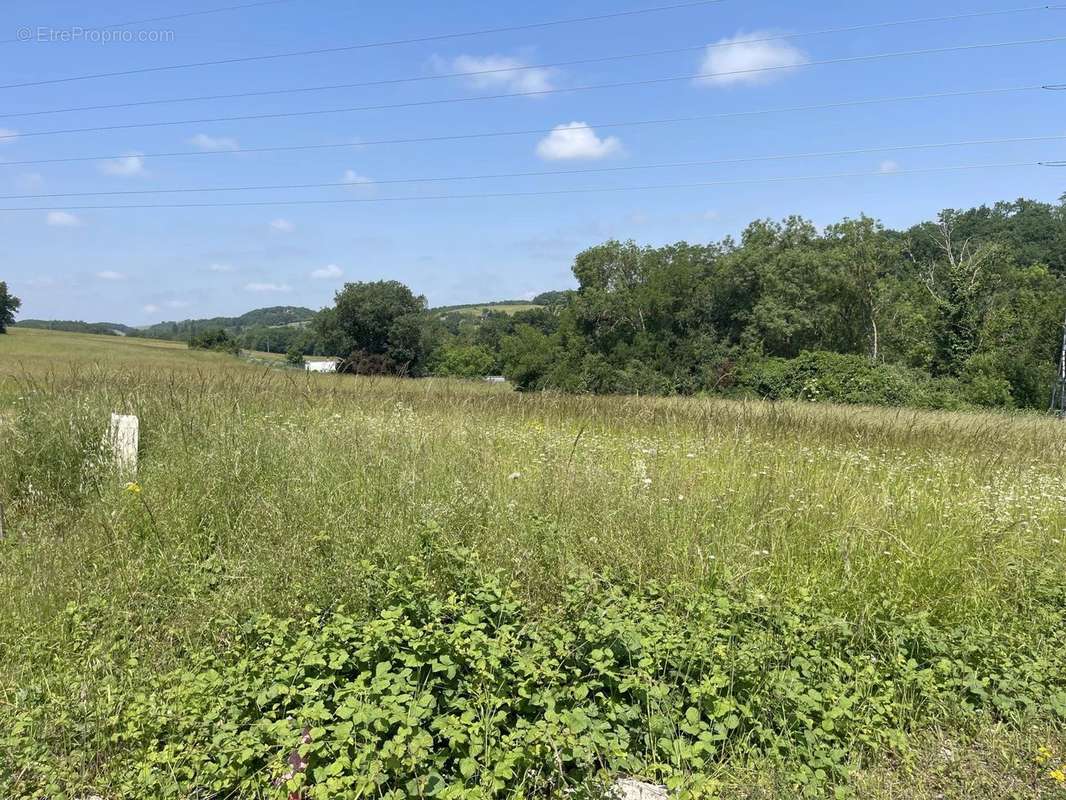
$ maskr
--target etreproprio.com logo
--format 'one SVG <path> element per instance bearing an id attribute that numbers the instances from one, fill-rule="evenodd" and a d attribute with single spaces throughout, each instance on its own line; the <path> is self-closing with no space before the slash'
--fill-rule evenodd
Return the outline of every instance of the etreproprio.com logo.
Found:
<path id="1" fill-rule="evenodd" d="M 63 28 L 40 26 L 24 26 L 17 29 L 16 39 L 25 42 L 52 42 L 67 43 L 80 42 L 96 44 L 129 43 L 168 43 L 174 41 L 175 35 L 173 30 L 132 30 L 97 28 L 89 28 L 78 26 Z"/>

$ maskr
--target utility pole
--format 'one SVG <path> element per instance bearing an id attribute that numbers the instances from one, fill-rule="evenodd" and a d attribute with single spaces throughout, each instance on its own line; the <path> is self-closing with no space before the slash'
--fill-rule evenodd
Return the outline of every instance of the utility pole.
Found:
<path id="1" fill-rule="evenodd" d="M 1066 319 L 1064 319 L 1063 330 L 1063 340 L 1060 356 L 1058 376 L 1052 394 L 1052 399 L 1050 411 L 1062 418 L 1066 418 Z"/>

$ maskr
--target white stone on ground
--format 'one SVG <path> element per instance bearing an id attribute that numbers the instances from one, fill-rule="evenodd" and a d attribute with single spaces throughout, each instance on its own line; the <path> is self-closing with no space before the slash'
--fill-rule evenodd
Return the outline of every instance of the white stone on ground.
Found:
<path id="1" fill-rule="evenodd" d="M 667 800 L 668 793 L 665 787 L 658 785 L 643 782 L 630 778 L 617 779 L 612 786 L 612 794 L 618 800 Z"/>

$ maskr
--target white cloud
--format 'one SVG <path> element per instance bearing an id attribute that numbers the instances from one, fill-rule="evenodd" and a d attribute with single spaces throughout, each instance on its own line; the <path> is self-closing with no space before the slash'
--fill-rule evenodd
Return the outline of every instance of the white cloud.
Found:
<path id="1" fill-rule="evenodd" d="M 96 277 L 101 280 L 114 281 L 124 280 L 126 276 L 119 272 L 112 270 L 106 270 L 95 273 Z"/>
<path id="2" fill-rule="evenodd" d="M 343 174 L 342 179 L 352 190 L 357 191 L 364 197 L 371 197 L 375 195 L 377 187 L 372 178 L 360 174 L 351 169 L 347 169 Z"/>
<path id="3" fill-rule="evenodd" d="M 143 307 L 143 311 L 149 314 L 154 314 L 159 313 L 160 309 L 157 305 L 153 304 L 148 304 Z"/>
<path id="4" fill-rule="evenodd" d="M 165 302 L 165 305 L 169 308 L 176 309 L 187 308 L 190 304 L 189 302 L 181 300 L 170 300 Z"/>
<path id="5" fill-rule="evenodd" d="M 286 284 L 253 282 L 245 285 L 245 290 L 249 292 L 258 293 L 283 293 L 291 291 L 291 287 Z"/>
<path id="6" fill-rule="evenodd" d="M 343 275 L 343 270 L 338 266 L 334 264 L 330 264 L 325 267 L 311 271 L 311 277 L 317 279 L 329 279 L 338 278 Z"/>
<path id="7" fill-rule="evenodd" d="M 783 68 L 799 66 L 808 63 L 809 59 L 806 53 L 788 42 L 779 40 L 759 41 L 773 36 L 773 31 L 754 31 L 723 39 L 707 47 L 700 71 L 705 76 L 695 79 L 700 85 L 723 86 L 747 83 L 753 84 L 766 83 L 790 71 Z"/>
<path id="8" fill-rule="evenodd" d="M 214 137 L 203 133 L 199 133 L 188 140 L 188 143 L 203 151 L 210 152 L 214 152 L 231 151 L 239 149 L 239 143 L 235 138 L 229 137 Z"/>
<path id="9" fill-rule="evenodd" d="M 236 269 L 233 265 L 225 263 L 213 263 L 208 266 L 209 271 L 220 273 L 227 273 L 232 272 Z"/>
<path id="10" fill-rule="evenodd" d="M 280 232 L 287 233 L 292 233 L 295 229 L 295 224 L 286 219 L 280 218 L 273 220 L 270 224 L 271 228 Z"/>
<path id="11" fill-rule="evenodd" d="M 46 222 L 49 226 L 60 227 L 73 227 L 80 226 L 82 222 L 81 218 L 74 214 L 63 211 L 49 211 L 46 217 Z"/>
<path id="12" fill-rule="evenodd" d="M 900 166 L 896 161 L 890 160 L 886 160 L 881 162 L 879 167 L 879 171 L 884 174 L 888 174 L 897 172 L 900 170 Z"/>
<path id="13" fill-rule="evenodd" d="M 621 153 L 622 149 L 620 140 L 611 136 L 601 138 L 585 123 L 576 121 L 566 124 L 556 126 L 550 134 L 538 143 L 536 151 L 543 160 L 600 159 Z"/>
<path id="14" fill-rule="evenodd" d="M 104 162 L 100 167 L 102 172 L 109 175 L 122 176 L 135 176 L 145 174 L 144 165 L 144 159 L 141 153 L 129 153 L 120 158 Z"/>
<path id="15" fill-rule="evenodd" d="M 18 138 L 18 131 L 12 129 L 0 128 L 0 144 L 9 143 Z"/>
<path id="16" fill-rule="evenodd" d="M 346 183 L 356 185 L 363 185 L 373 183 L 372 179 L 366 176 L 361 175 L 350 169 L 346 169 L 343 175 L 343 181 Z"/>
<path id="17" fill-rule="evenodd" d="M 499 55 L 476 56 L 468 55 L 461 55 L 449 62 L 438 60 L 438 67 L 442 72 L 457 73 L 464 73 L 462 80 L 470 86 L 479 89 L 501 88 L 517 92 L 535 92 L 548 91 L 554 88 L 552 70 L 538 67 L 529 68 L 527 63 L 517 58 Z"/>
<path id="18" fill-rule="evenodd" d="M 706 211 L 702 214 L 702 218 L 706 221 L 715 221 L 719 220 L 721 215 L 719 211 L 711 209 Z"/>

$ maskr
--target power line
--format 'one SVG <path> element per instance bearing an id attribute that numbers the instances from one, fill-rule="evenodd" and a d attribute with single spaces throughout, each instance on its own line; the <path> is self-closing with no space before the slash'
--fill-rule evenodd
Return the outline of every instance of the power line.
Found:
<path id="1" fill-rule="evenodd" d="M 139 107 L 310 93 L 335 90 L 485 76 L 607 62 L 624 59 L 663 56 L 736 46 L 737 42 L 718 42 L 620 55 L 597 57 L 538 64 L 370 81 L 241 92 L 234 93 L 151 99 L 136 101 L 0 114 L 2 118 L 12 119 L 65 113 L 110 110 Z M 972 18 L 1018 14 L 1050 9 L 1045 5 L 1000 10 L 975 12 L 943 16 L 898 20 L 745 39 L 742 44 L 761 43 L 814 36 L 929 23 L 963 20 Z"/>
<path id="2" fill-rule="evenodd" d="M 678 124 L 719 119 L 824 110 L 926 100 L 990 95 L 1050 89 L 1049 85 L 1035 85 L 964 90 L 888 97 L 858 99 L 821 104 L 727 112 L 645 120 L 588 123 L 588 128 L 603 129 Z M 222 150 L 202 150 L 142 153 L 136 154 L 140 158 L 161 158 L 306 151 L 404 144 L 461 141 L 476 139 L 549 134 L 554 128 L 482 132 L 418 137 L 402 137 L 386 139 L 341 142 L 237 148 Z M 106 155 L 64 157 L 15 161 L 0 161 L 0 167 L 9 167 L 107 160 L 128 157 L 129 153 Z"/>
<path id="3" fill-rule="evenodd" d="M 72 76 L 27 82 L 0 85 L 0 89 L 20 88 L 122 76 L 213 66 L 281 59 L 439 41 L 500 33 L 524 31 L 550 27 L 630 17 L 655 13 L 719 4 L 727 0 L 691 0 L 686 2 L 601 14 L 501 27 L 358 44 L 205 61 Z"/>
<path id="4" fill-rule="evenodd" d="M 151 189 L 116 190 L 10 195 L 0 195 L 0 201 L 63 198 L 250 191 L 319 189 L 326 188 L 354 188 L 398 184 L 433 183 L 531 177 L 546 177 L 679 168 L 690 168 L 762 162 L 822 158 L 855 155 L 941 149 L 961 147 L 1058 141 L 1066 140 L 1066 134 L 983 139 L 859 148 L 840 150 L 751 156 L 723 159 L 585 168 L 564 170 L 545 170 L 372 180 L 311 183 Z M 1053 165 L 1052 161 L 1043 165 Z"/>
<path id="5" fill-rule="evenodd" d="M 131 26 L 214 14 L 224 12 L 245 9 L 291 2 L 293 0 L 261 0 L 258 2 L 254 2 L 217 8 L 186 12 L 164 16 L 119 22 L 94 25 L 84 25 L 80 28 L 98 30 L 122 28 Z M 17 38 L 0 40 L 0 44 L 23 43 L 28 40 Z"/>
<path id="6" fill-rule="evenodd" d="M 89 205 L 21 207 L 0 207 L 0 212 L 117 210 L 124 209 L 162 209 L 331 205 L 380 203 L 415 201 L 435 201 L 535 197 L 603 193 L 689 189 L 748 184 L 797 182 L 862 177 L 889 177 L 909 175 L 1045 166 L 1050 162 L 1021 161 L 947 166 L 885 172 L 843 172 L 817 175 L 783 176 L 688 183 L 658 184 L 615 187 L 588 187 L 567 189 L 484 193 L 324 199 L 236 201 L 201 203 L 168 203 L 109 205 Z"/>
<path id="7" fill-rule="evenodd" d="M 542 96 L 551 94 L 653 85 L 690 80 L 712 80 L 718 78 L 816 66 L 864 62 L 896 58 L 1062 42 L 1066 40 L 1066 36 L 992 43 L 984 43 L 846 57 L 794 64 L 667 77 L 562 88 L 457 98 L 453 98 L 302 111 L 265 113 L 224 117 L 213 117 L 139 123 L 126 123 L 111 125 L 14 133 L 0 136 L 0 141 L 28 137 L 152 128 L 197 124 L 302 117 L 464 103 L 518 97 Z"/>

